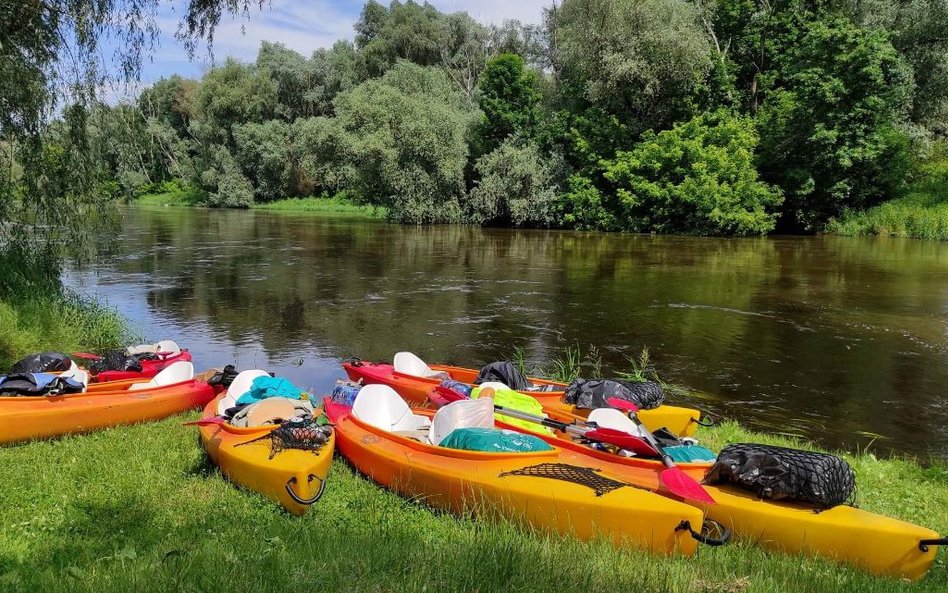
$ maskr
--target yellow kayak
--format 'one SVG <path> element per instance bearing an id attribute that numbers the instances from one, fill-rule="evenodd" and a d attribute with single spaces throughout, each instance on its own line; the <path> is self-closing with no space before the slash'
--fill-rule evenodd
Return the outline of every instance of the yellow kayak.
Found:
<path id="1" fill-rule="evenodd" d="M 239 428 L 223 422 L 200 425 L 200 439 L 209 457 L 231 481 L 258 492 L 282 505 L 287 511 L 298 516 L 304 514 L 322 495 L 332 459 L 335 441 L 334 433 L 323 447 L 315 452 L 307 450 L 288 448 L 276 451 L 269 433 L 274 431 L 274 426 Z M 216 417 L 218 402 L 226 396 L 222 394 L 209 403 L 204 412 L 204 418 Z"/>

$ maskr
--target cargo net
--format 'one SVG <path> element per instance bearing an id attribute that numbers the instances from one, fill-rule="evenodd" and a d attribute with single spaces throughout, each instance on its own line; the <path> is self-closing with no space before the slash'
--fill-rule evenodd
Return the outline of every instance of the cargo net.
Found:
<path id="1" fill-rule="evenodd" d="M 553 479 L 569 482 L 585 486 L 593 490 L 597 497 L 607 493 L 627 485 L 627 484 L 602 476 L 597 473 L 599 469 L 594 468 L 582 467 L 559 463 L 545 463 L 501 473 L 499 477 L 510 476 L 529 476 Z"/>
<path id="2" fill-rule="evenodd" d="M 278 454 L 288 449 L 307 450 L 317 454 L 329 440 L 332 434 L 332 427 L 317 420 L 308 418 L 303 420 L 285 422 L 266 435 L 241 444 L 246 445 L 266 438 L 270 438 L 271 448 L 269 459 L 273 459 Z"/>
<path id="3" fill-rule="evenodd" d="M 833 455 L 758 444 L 734 444 L 724 447 L 704 479 L 707 484 L 730 483 L 755 493 L 762 499 L 796 501 L 812 504 L 818 509 L 826 509 L 842 504 L 854 505 L 855 496 L 855 473 L 846 461 Z"/>

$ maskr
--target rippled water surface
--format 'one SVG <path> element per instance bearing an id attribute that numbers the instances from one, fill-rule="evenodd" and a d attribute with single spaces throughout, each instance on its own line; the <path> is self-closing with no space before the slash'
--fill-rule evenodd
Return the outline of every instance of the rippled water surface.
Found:
<path id="1" fill-rule="evenodd" d="M 605 372 L 628 369 L 626 359 L 647 344 L 664 379 L 695 391 L 676 399 L 760 429 L 804 435 L 831 446 L 854 448 L 868 444 L 881 453 L 894 451 L 948 457 L 948 243 L 811 237 L 720 239 L 490 229 L 450 226 L 417 227 L 261 212 L 176 209 L 125 209 L 120 233 L 103 241 L 113 255 L 67 278 L 70 283 L 101 297 L 132 319 L 148 339 L 175 338 L 192 349 L 198 369 L 234 361 L 242 368 L 261 366 L 285 374 L 300 384 L 325 392 L 342 373 L 340 358 L 390 359 L 396 350 L 412 350 L 429 361 L 476 365 L 510 356 L 516 346 L 524 349 L 530 361 L 544 363 L 570 345 L 599 348 Z"/>

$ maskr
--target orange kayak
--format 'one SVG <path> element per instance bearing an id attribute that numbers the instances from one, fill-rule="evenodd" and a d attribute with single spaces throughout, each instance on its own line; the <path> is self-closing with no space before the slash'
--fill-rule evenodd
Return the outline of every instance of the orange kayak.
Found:
<path id="1" fill-rule="evenodd" d="M 398 371 L 390 364 L 358 361 L 343 362 L 343 367 L 352 381 L 361 381 L 365 384 L 383 384 L 392 387 L 411 405 L 421 406 L 429 404 L 428 394 L 436 387 L 440 385 L 441 380 L 406 374 Z M 699 410 L 666 405 L 662 405 L 654 409 L 639 411 L 639 417 L 648 429 L 652 431 L 664 427 L 677 436 L 692 436 L 697 428 L 701 414 Z M 534 378 L 529 380 L 539 386 L 549 385 L 560 387 L 562 390 L 543 392 L 521 391 L 537 400 L 549 412 L 567 413 L 585 417 L 591 410 L 576 407 L 564 401 L 566 384 L 558 382 Z M 448 373 L 452 379 L 470 385 L 476 378 L 479 372 L 474 369 L 445 365 L 432 365 L 430 370 Z"/>
<path id="2" fill-rule="evenodd" d="M 113 426 L 159 419 L 204 405 L 214 397 L 214 389 L 204 381 L 193 379 L 148 388 L 146 382 L 124 384 L 115 389 L 90 391 L 85 393 L 51 396 L 0 397 L 0 444 L 88 432 Z"/>
<path id="3" fill-rule="evenodd" d="M 842 504 L 816 513 L 811 505 L 763 500 L 752 493 L 731 485 L 704 485 L 704 488 L 716 502 L 712 505 L 684 501 L 702 510 L 706 517 L 732 530 L 735 537 L 783 552 L 813 554 L 855 565 L 877 574 L 917 580 L 923 577 L 931 566 L 937 551 L 937 545 L 919 546 L 922 541 L 939 539 L 939 533 L 923 527 Z M 497 422 L 497 426 L 534 435 L 559 448 L 586 457 L 587 461 L 579 464 L 593 465 L 627 483 L 664 494 L 658 477 L 664 466 L 660 460 L 637 457 L 622 457 L 611 452 L 594 449 L 562 432 L 547 433 L 535 432 Z M 700 482 L 713 464 L 709 463 L 677 463 L 678 467 Z M 563 415 L 555 419 L 567 422 L 576 421 L 576 416 Z"/>
<path id="4" fill-rule="evenodd" d="M 349 407 L 332 402 L 327 398 L 323 407 L 336 429 L 338 449 L 359 471 L 380 484 L 408 497 L 417 498 L 434 507 L 457 513 L 474 512 L 521 521 L 537 529 L 586 539 L 603 536 L 616 544 L 637 546 L 658 553 L 692 555 L 698 544 L 687 527 L 703 525 L 703 512 L 699 509 L 643 489 L 631 487 L 591 458 L 569 450 L 554 447 L 551 451 L 518 453 L 465 451 L 430 445 L 374 426 L 353 416 Z M 433 411 L 415 409 L 415 413 L 431 417 Z"/>
<path id="5" fill-rule="evenodd" d="M 200 426 L 200 439 L 209 457 L 231 481 L 258 492 L 282 505 L 289 512 L 298 516 L 303 515 L 322 495 L 333 456 L 335 435 L 317 452 L 297 449 L 285 449 L 274 454 L 269 436 L 275 426 L 241 428 L 221 423 Z M 207 405 L 203 416 L 208 419 L 217 415 L 218 401 L 225 396 L 221 394 Z"/>

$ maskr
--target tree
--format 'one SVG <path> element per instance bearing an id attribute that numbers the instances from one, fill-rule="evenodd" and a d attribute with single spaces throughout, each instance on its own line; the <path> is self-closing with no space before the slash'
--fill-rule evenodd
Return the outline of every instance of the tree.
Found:
<path id="1" fill-rule="evenodd" d="M 483 154 L 491 151 L 500 145 L 507 137 L 516 134 L 526 137 L 533 135 L 539 118 L 538 105 L 539 94 L 537 88 L 536 75 L 525 69 L 523 59 L 517 55 L 504 53 L 488 61 L 478 82 L 478 104 L 483 114 L 477 130 L 478 140 L 478 151 Z"/>
<path id="2" fill-rule="evenodd" d="M 310 115 L 312 111 L 307 104 L 306 95 L 312 85 L 313 79 L 312 65 L 300 54 L 278 43 L 263 41 L 257 55 L 256 68 L 259 74 L 273 82 L 276 104 L 273 108 L 274 114 L 285 121 L 291 121 L 301 116 Z"/>
<path id="3" fill-rule="evenodd" d="M 290 125 L 280 120 L 270 120 L 263 123 L 246 123 L 234 127 L 235 148 L 235 160 L 254 188 L 254 192 L 260 201 L 269 201 L 295 193 L 293 162 L 291 158 L 290 137 Z"/>
<path id="4" fill-rule="evenodd" d="M 488 223 L 492 224 L 522 226 L 530 225 L 547 226 L 553 222 L 552 210 L 556 200 L 557 192 L 554 176 L 555 172 L 550 159 L 544 157 L 535 144 L 520 144 L 510 138 L 493 151 L 477 160 L 475 167 L 479 179 L 469 193 L 467 204 L 470 221 L 479 224 Z"/>
<path id="5" fill-rule="evenodd" d="M 352 189 L 362 200 L 385 205 L 396 220 L 414 223 L 456 221 L 460 219 L 460 201 L 464 191 L 464 171 L 468 152 L 466 137 L 473 118 L 464 98 L 440 70 L 421 67 L 404 61 L 398 63 L 381 78 L 367 81 L 337 97 L 334 103 L 338 121 L 347 138 L 346 154 L 351 155 L 356 174 Z"/>
<path id="6" fill-rule="evenodd" d="M 780 192 L 758 179 L 752 156 L 758 140 L 752 120 L 719 111 L 699 116 L 660 133 L 646 132 L 632 151 L 620 151 L 614 160 L 606 164 L 605 178 L 614 184 L 621 208 L 617 216 L 622 227 L 632 231 L 713 235 L 730 234 L 738 235 L 763 234 L 774 228 L 777 208 L 782 201 Z"/>
<path id="7" fill-rule="evenodd" d="M 906 118 L 911 99 L 912 84 L 910 70 L 882 32 L 862 29 L 843 17 L 828 17 L 812 23 L 798 46 L 790 49 L 780 85 L 771 91 L 760 111 L 759 129 L 766 130 L 761 147 L 761 171 L 764 178 L 782 187 L 786 194 L 783 225 L 788 229 L 818 230 L 824 222 L 844 209 L 870 206 L 893 194 L 904 177 L 907 145 L 899 127 Z"/>
<path id="8" fill-rule="evenodd" d="M 211 69 L 204 77 L 198 90 L 197 97 L 198 110 L 201 117 L 201 126 L 192 129 L 203 142 L 224 143 L 230 147 L 234 146 L 233 131 L 234 126 L 245 123 L 259 123 L 274 117 L 274 109 L 277 104 L 277 90 L 276 85 L 266 72 L 262 72 L 250 65 L 245 65 L 229 57 L 221 67 Z"/>
<path id="9" fill-rule="evenodd" d="M 565 0 L 558 10 L 550 13 L 551 37 L 555 38 L 556 69 L 564 86 L 562 93 L 568 104 L 578 98 L 617 117 L 636 134 L 648 129 L 664 127 L 679 116 L 690 114 L 689 102 L 693 91 L 710 67 L 710 47 L 707 37 L 699 24 L 695 7 L 684 0 Z"/>
<path id="10" fill-rule="evenodd" d="M 90 111 L 108 80 L 135 80 L 145 53 L 154 46 L 158 33 L 156 23 L 160 0 L 49 0 L 42 2 L 6 2 L 0 11 L 0 157 L 3 161 L 0 188 L 0 244 L 30 268 L 29 258 L 44 262 L 42 274 L 57 283 L 60 248 L 64 243 L 74 244 L 91 236 L 92 222 L 102 206 L 101 166 L 89 158 L 86 130 Z M 223 13 L 241 13 L 257 2 L 250 0 L 191 0 L 185 12 L 181 32 L 193 50 L 201 39 L 211 38 Z M 100 43 L 104 39 L 111 40 L 115 58 L 104 62 Z M 69 164 L 57 170 L 58 177 L 53 184 L 51 159 Z M 58 112 L 60 123 L 50 124 Z"/>

